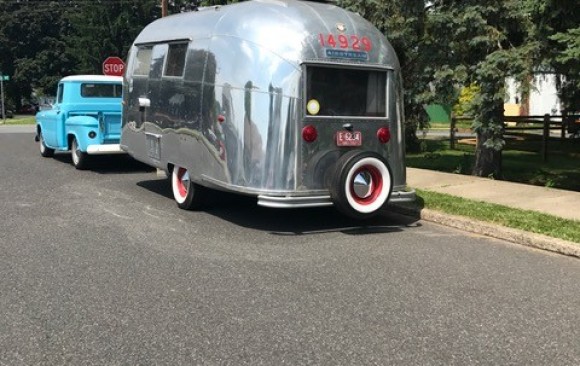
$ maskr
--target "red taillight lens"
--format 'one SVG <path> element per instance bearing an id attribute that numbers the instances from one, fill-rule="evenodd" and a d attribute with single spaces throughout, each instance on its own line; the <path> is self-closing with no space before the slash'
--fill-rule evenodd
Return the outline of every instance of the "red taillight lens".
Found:
<path id="1" fill-rule="evenodd" d="M 311 125 L 308 125 L 303 128 L 302 133 L 303 140 L 309 143 L 310 143 L 316 140 L 318 135 L 317 131 L 315 127 Z"/>
<path id="2" fill-rule="evenodd" d="M 389 128 L 385 127 L 381 127 L 383 128 L 379 128 L 377 132 L 377 137 L 381 143 L 385 144 L 386 143 L 390 141 L 391 135 Z"/>

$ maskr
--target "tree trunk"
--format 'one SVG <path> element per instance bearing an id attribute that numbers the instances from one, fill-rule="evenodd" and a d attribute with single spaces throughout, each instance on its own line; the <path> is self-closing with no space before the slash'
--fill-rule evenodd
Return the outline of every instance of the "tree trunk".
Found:
<path id="1" fill-rule="evenodd" d="M 477 142 L 473 175 L 484 177 L 491 177 L 497 179 L 502 179 L 502 150 L 498 150 L 485 146 L 485 142 L 494 136 L 491 132 L 484 133 L 480 132 L 477 135 Z"/>

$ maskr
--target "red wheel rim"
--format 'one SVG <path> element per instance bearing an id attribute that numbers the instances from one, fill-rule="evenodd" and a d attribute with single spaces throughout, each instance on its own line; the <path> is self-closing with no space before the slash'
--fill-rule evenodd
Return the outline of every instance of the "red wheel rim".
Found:
<path id="1" fill-rule="evenodd" d="M 361 205 L 368 205 L 373 203 L 381 193 L 383 188 L 383 178 L 381 172 L 375 167 L 371 165 L 363 165 L 354 172 L 353 177 L 349 183 L 351 195 L 355 202 Z M 360 195 L 356 192 L 355 187 L 357 180 L 362 178 L 368 186 L 369 192 L 363 196 Z"/>
<path id="2" fill-rule="evenodd" d="M 187 175 L 186 177 L 187 170 L 183 168 L 179 167 L 181 168 L 178 168 L 177 177 L 177 186 L 178 192 L 181 197 L 186 197 L 187 193 L 187 187 L 184 183 L 184 181 L 189 181 L 189 177 Z"/>

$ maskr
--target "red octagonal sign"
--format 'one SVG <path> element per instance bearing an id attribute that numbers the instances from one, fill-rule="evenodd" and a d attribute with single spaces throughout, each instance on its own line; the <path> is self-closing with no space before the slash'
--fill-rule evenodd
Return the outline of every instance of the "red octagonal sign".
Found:
<path id="1" fill-rule="evenodd" d="M 124 72 L 125 67 L 125 63 L 121 58 L 117 57 L 109 57 L 105 59 L 102 65 L 102 70 L 104 75 L 117 76 L 122 76 Z"/>

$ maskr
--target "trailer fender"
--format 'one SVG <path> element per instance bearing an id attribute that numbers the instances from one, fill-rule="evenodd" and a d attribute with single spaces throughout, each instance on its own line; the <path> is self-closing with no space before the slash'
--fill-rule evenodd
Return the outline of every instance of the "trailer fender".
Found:
<path id="1" fill-rule="evenodd" d="M 374 152 L 354 150 L 345 154 L 336 162 L 329 189 L 333 202 L 339 211 L 351 217 L 358 219 L 364 219 L 376 215 L 389 199 L 393 188 L 393 182 L 391 169 L 387 161 L 380 155 Z"/>

